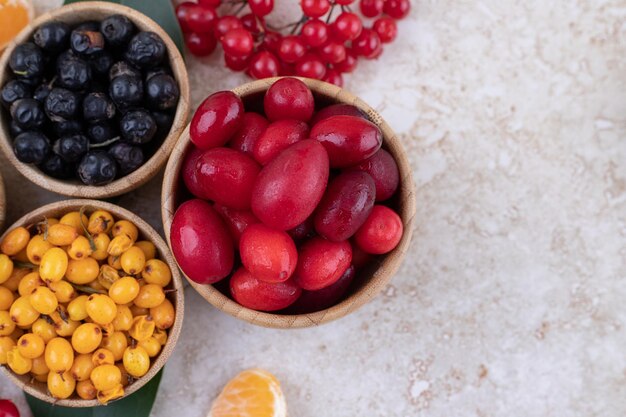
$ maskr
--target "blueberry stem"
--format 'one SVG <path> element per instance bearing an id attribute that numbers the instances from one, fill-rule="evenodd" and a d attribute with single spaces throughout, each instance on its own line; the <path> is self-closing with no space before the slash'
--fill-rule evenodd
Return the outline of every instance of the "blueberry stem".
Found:
<path id="1" fill-rule="evenodd" d="M 89 147 L 90 149 L 94 148 L 98 148 L 105 147 L 116 142 L 120 140 L 121 138 L 122 137 L 118 136 L 98 144 L 90 144 Z"/>

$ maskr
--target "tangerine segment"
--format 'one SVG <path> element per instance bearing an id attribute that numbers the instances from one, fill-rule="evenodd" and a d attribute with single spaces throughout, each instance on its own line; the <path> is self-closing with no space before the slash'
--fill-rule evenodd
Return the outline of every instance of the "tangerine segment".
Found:
<path id="1" fill-rule="evenodd" d="M 33 19 L 33 9 L 30 0 L 0 0 L 0 50 L 3 50 L 8 43 Z"/>
<path id="2" fill-rule="evenodd" d="M 267 371 L 259 369 L 250 369 L 242 372 L 228 382 L 213 404 L 209 417 L 287 417 L 286 402 L 279 383 L 276 377 Z"/>

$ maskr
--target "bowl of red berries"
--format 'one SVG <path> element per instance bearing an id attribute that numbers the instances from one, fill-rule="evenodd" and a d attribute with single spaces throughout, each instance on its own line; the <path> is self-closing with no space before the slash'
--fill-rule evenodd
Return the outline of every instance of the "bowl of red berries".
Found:
<path id="1" fill-rule="evenodd" d="M 140 186 L 151 178 L 162 168 L 187 121 L 189 96 L 188 77 L 182 57 L 170 37 L 157 23 L 134 9 L 109 2 L 82 2 L 65 6 L 42 15 L 23 30 L 7 48 L 0 59 L 0 147 L 13 167 L 31 181 L 46 189 L 69 196 L 103 198 L 122 194 Z"/>
<path id="2" fill-rule="evenodd" d="M 410 166 L 401 142 L 382 118 L 362 100 L 334 85 L 314 79 L 285 77 L 258 80 L 228 91 L 215 92 L 203 101 L 176 145 L 166 168 L 162 191 L 162 214 L 165 233 L 176 262 L 192 286 L 215 307 L 238 318 L 257 325 L 280 328 L 293 328 L 317 325 L 345 316 L 369 301 L 385 287 L 400 265 L 410 243 L 415 211 L 414 187 Z"/>

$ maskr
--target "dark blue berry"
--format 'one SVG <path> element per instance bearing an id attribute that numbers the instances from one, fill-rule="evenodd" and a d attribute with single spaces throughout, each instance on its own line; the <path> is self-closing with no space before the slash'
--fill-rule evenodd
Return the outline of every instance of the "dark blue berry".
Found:
<path id="1" fill-rule="evenodd" d="M 26 132 L 26 130 L 19 126 L 15 121 L 11 120 L 10 124 L 9 125 L 9 131 L 12 138 L 16 137 L 20 134 Z"/>
<path id="2" fill-rule="evenodd" d="M 125 114 L 120 121 L 120 131 L 124 139 L 130 143 L 138 145 L 150 142 L 154 136 L 157 130 L 156 122 L 149 112 L 142 110 L 133 110 Z"/>
<path id="3" fill-rule="evenodd" d="M 5 107 L 10 107 L 12 103 L 19 99 L 25 98 L 29 98 L 32 92 L 31 87 L 17 80 L 12 80 L 5 84 L 0 93 L 0 99 Z"/>
<path id="4" fill-rule="evenodd" d="M 79 177 L 82 182 L 88 185 L 103 185 L 109 183 L 114 180 L 117 174 L 117 166 L 115 160 L 105 151 L 90 151 L 81 160 L 77 168 L 77 172 Z"/>
<path id="5" fill-rule="evenodd" d="M 56 69 L 57 81 L 60 86 L 76 91 L 86 90 L 89 86 L 92 77 L 91 68 L 88 62 L 72 53 L 71 51 L 67 51 L 58 56 Z"/>
<path id="6" fill-rule="evenodd" d="M 73 135 L 59 138 L 53 145 L 53 149 L 54 153 L 60 156 L 65 162 L 77 162 L 82 156 L 88 152 L 89 148 L 89 139 L 85 136 L 81 134 L 75 134 Z"/>
<path id="7" fill-rule="evenodd" d="M 134 77 L 141 78 L 141 72 L 136 68 L 127 62 L 125 61 L 118 61 L 112 65 L 109 71 L 109 81 L 122 75 L 126 75 Z"/>
<path id="8" fill-rule="evenodd" d="M 132 37 L 135 31 L 135 25 L 125 16 L 117 14 L 108 17 L 103 20 L 100 25 L 100 32 L 102 33 L 108 44 L 116 47 L 126 45 Z"/>
<path id="9" fill-rule="evenodd" d="M 166 138 L 170 131 L 173 123 L 174 118 L 174 114 L 168 112 L 156 111 L 152 111 L 152 116 L 156 122 L 157 126 L 157 131 L 155 135 L 155 138 L 160 141 Z"/>
<path id="10" fill-rule="evenodd" d="M 45 67 L 44 56 L 42 50 L 32 42 L 26 42 L 15 47 L 10 56 L 9 61 L 9 65 L 14 74 L 29 79 L 40 77 L 44 72 Z"/>
<path id="11" fill-rule="evenodd" d="M 10 110 L 11 116 L 14 122 L 23 129 L 34 130 L 42 127 L 45 122 L 46 118 L 40 102 L 31 98 L 23 98 L 15 101 L 11 106 Z"/>
<path id="12" fill-rule="evenodd" d="M 71 32 L 70 39 L 70 45 L 72 50 L 78 54 L 83 55 L 91 55 L 98 53 L 104 49 L 104 37 L 98 30 L 94 31 L 86 29 L 76 29 Z"/>
<path id="13" fill-rule="evenodd" d="M 113 57 L 108 51 L 104 50 L 99 53 L 95 54 L 90 57 L 89 63 L 92 69 L 92 73 L 103 77 L 108 75 L 109 71 L 112 66 L 114 62 Z"/>
<path id="14" fill-rule="evenodd" d="M 88 125 L 87 130 L 87 135 L 89 136 L 91 144 L 100 144 L 109 141 L 119 135 L 118 133 L 109 122 L 103 121 L 102 122 L 98 122 Z"/>
<path id="15" fill-rule="evenodd" d="M 49 94 L 52 89 L 51 85 L 47 83 L 43 83 L 36 88 L 33 94 L 33 98 L 41 103 L 44 103 Z"/>
<path id="16" fill-rule="evenodd" d="M 94 122 L 106 120 L 113 118 L 115 115 L 115 105 L 107 95 L 103 93 L 89 93 L 83 100 L 83 117 L 86 122 Z"/>
<path id="17" fill-rule="evenodd" d="M 46 157 L 50 150 L 50 143 L 47 137 L 41 133 L 36 131 L 27 131 L 22 133 L 16 137 L 13 143 L 14 152 L 18 160 L 25 163 L 31 163 L 40 164 Z"/>
<path id="18" fill-rule="evenodd" d="M 83 125 L 81 121 L 74 119 L 68 120 L 63 120 L 53 123 L 53 130 L 56 136 L 59 137 L 66 136 L 77 133 L 81 133 L 83 130 Z"/>
<path id="19" fill-rule="evenodd" d="M 165 74 L 159 74 L 153 76 L 147 80 L 145 89 L 146 99 L 148 106 L 156 110 L 165 110 L 173 108 L 177 105 L 180 94 L 177 82 L 176 82 L 172 76 Z"/>
<path id="20" fill-rule="evenodd" d="M 126 175 L 134 171 L 144 163 L 144 154 L 140 146 L 134 146 L 124 142 L 117 142 L 109 148 L 108 153 L 115 159 L 119 166 L 121 175 Z"/>
<path id="21" fill-rule="evenodd" d="M 131 39 L 126 50 L 125 55 L 126 60 L 132 64 L 140 68 L 146 68 L 155 67 L 159 65 L 163 62 L 166 55 L 166 47 L 162 39 L 155 32 L 140 32 Z"/>
<path id="22" fill-rule="evenodd" d="M 109 88 L 109 95 L 116 105 L 120 108 L 126 108 L 138 105 L 142 103 L 144 95 L 143 83 L 141 78 L 128 75 L 121 75 L 112 79 Z"/>
<path id="23" fill-rule="evenodd" d="M 80 97 L 75 93 L 69 90 L 62 88 L 53 88 L 46 99 L 44 105 L 45 111 L 51 121 L 60 121 L 70 119 L 76 117 L 80 108 Z"/>
<path id="24" fill-rule="evenodd" d="M 46 52 L 57 53 L 67 48 L 69 37 L 71 30 L 67 24 L 63 22 L 52 21 L 42 24 L 35 32 L 33 36 L 34 43 Z"/>
<path id="25" fill-rule="evenodd" d="M 39 165 L 39 168 L 46 174 L 54 178 L 61 179 L 68 179 L 74 176 L 74 165 L 66 163 L 59 155 L 52 153 Z"/>

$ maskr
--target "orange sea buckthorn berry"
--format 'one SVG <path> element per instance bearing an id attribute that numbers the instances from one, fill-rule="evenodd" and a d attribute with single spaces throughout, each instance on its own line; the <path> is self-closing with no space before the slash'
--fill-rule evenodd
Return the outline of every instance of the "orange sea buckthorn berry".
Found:
<path id="1" fill-rule="evenodd" d="M 62 337 L 55 337 L 47 343 L 44 354 L 46 364 L 51 371 L 55 373 L 62 373 L 70 370 L 74 360 L 74 351 L 69 341 Z"/>
<path id="2" fill-rule="evenodd" d="M 26 247 L 30 239 L 30 234 L 26 228 L 22 227 L 17 227 L 9 232 L 0 243 L 0 249 L 2 253 L 11 256 L 16 255 Z"/>
<path id="3" fill-rule="evenodd" d="M 70 225 L 58 223 L 48 227 L 47 241 L 53 245 L 58 246 L 66 246 L 71 244 L 79 235 L 79 234 L 76 228 Z"/>
<path id="4" fill-rule="evenodd" d="M 172 275 L 169 266 L 164 262 L 158 259 L 152 259 L 147 261 L 142 272 L 142 277 L 150 284 L 155 284 L 164 287 L 170 283 Z"/>
<path id="5" fill-rule="evenodd" d="M 65 276 L 67 280 L 75 284 L 82 285 L 88 284 L 97 278 L 100 272 L 100 267 L 97 261 L 93 257 L 88 257 L 78 260 L 69 260 Z"/>
<path id="6" fill-rule="evenodd" d="M 29 326 L 35 322 L 39 318 L 40 314 L 34 309 L 30 303 L 29 298 L 22 296 L 15 300 L 11 307 L 9 312 L 10 318 L 16 325 L 21 326 Z"/>
<path id="7" fill-rule="evenodd" d="M 29 296 L 36 287 L 41 286 L 45 286 L 45 282 L 41 279 L 38 272 L 31 272 L 23 277 L 20 281 L 18 288 L 18 292 L 20 296 Z"/>
<path id="8" fill-rule="evenodd" d="M 77 321 L 81 321 L 88 317 L 86 309 L 86 303 L 88 296 L 83 294 L 78 296 L 69 303 L 67 307 L 67 312 L 70 319 Z"/>
<path id="9" fill-rule="evenodd" d="M 115 358 L 113 353 L 109 350 L 105 348 L 98 348 L 92 355 L 92 363 L 96 366 L 104 365 L 106 364 L 113 365 L 115 362 Z"/>
<path id="10" fill-rule="evenodd" d="M 110 255 L 107 259 L 107 264 L 113 268 L 117 270 L 122 270 L 120 256 L 116 256 Z"/>
<path id="11" fill-rule="evenodd" d="M 74 260 L 81 260 L 86 258 L 90 256 L 93 252 L 91 245 L 89 241 L 86 237 L 82 236 L 78 236 L 70 245 L 67 251 L 70 258 Z"/>
<path id="12" fill-rule="evenodd" d="M 23 375 L 29 372 L 32 368 L 32 359 L 24 357 L 19 351 L 18 347 L 14 346 L 7 354 L 7 363 L 12 371 L 19 375 Z"/>
<path id="13" fill-rule="evenodd" d="M 112 323 L 115 331 L 127 331 L 131 328 L 133 320 L 133 315 L 131 310 L 128 306 L 124 305 L 117 305 L 117 313 L 115 318 Z"/>
<path id="14" fill-rule="evenodd" d="M 102 285 L 102 287 L 108 290 L 112 285 L 115 282 L 120 279 L 119 272 L 113 267 L 109 265 L 101 265 L 99 273 L 97 277 L 98 282 Z"/>
<path id="15" fill-rule="evenodd" d="M 125 220 L 118 220 L 113 226 L 112 230 L 112 234 L 115 238 L 120 235 L 126 235 L 131 239 L 133 243 L 137 240 L 138 236 L 138 230 L 136 226 L 132 222 Z"/>
<path id="16" fill-rule="evenodd" d="M 13 292 L 4 286 L 0 285 L 0 310 L 9 310 L 9 309 L 15 298 Z"/>
<path id="17" fill-rule="evenodd" d="M 162 329 L 168 329 L 174 324 L 175 318 L 175 310 L 173 304 L 166 298 L 161 304 L 156 307 L 150 308 L 150 315 L 154 321 L 157 328 Z"/>
<path id="18" fill-rule="evenodd" d="M 133 316 L 135 317 L 145 315 L 145 316 L 149 315 L 149 309 L 141 307 L 136 306 L 138 305 L 132 304 L 134 305 L 130 306 L 130 310 Z"/>
<path id="19" fill-rule="evenodd" d="M 93 294 L 88 297 L 86 304 L 86 309 L 89 316 L 94 322 L 103 325 L 110 323 L 115 319 L 117 312 L 117 308 L 115 303 L 111 298 L 106 295 L 100 294 Z"/>
<path id="20" fill-rule="evenodd" d="M 127 274 L 132 275 L 138 274 L 144 269 L 145 263 L 145 256 L 144 252 L 138 246 L 133 246 L 121 254 L 120 261 L 122 268 Z"/>
<path id="21" fill-rule="evenodd" d="M 108 293 L 110 298 L 117 304 L 126 304 L 132 302 L 138 295 L 140 290 L 140 286 L 136 279 L 132 277 L 127 277 L 120 278 L 113 283 L 109 289 Z"/>
<path id="22" fill-rule="evenodd" d="M 16 323 L 12 319 L 11 314 L 7 311 L 0 311 L 0 336 L 10 336 L 16 328 Z"/>
<path id="23" fill-rule="evenodd" d="M 101 343 L 101 347 L 111 352 L 115 361 L 122 360 L 124 351 L 128 345 L 127 337 L 121 331 L 117 331 L 106 337 L 104 337 Z"/>
<path id="24" fill-rule="evenodd" d="M 91 381 L 92 380 L 83 380 L 76 383 L 76 392 L 78 396 L 82 399 L 87 400 L 94 400 L 97 396 L 97 390 Z"/>
<path id="25" fill-rule="evenodd" d="M 139 241 L 135 242 L 135 246 L 139 247 L 144 253 L 146 261 L 147 260 L 154 259 L 156 255 L 156 248 L 154 244 L 152 242 L 143 240 L 145 241 Z"/>
<path id="26" fill-rule="evenodd" d="M 90 353 L 88 354 L 79 354 L 75 357 L 70 371 L 73 377 L 77 381 L 83 381 L 88 380 L 90 375 L 92 371 L 95 367 L 92 360 L 92 354 Z"/>
<path id="27" fill-rule="evenodd" d="M 54 292 L 50 289 L 44 286 L 37 286 L 31 293 L 29 300 L 32 306 L 35 310 L 41 314 L 48 315 L 55 311 L 58 305 L 58 300 Z"/>
<path id="28" fill-rule="evenodd" d="M 168 338 L 167 333 L 166 331 L 158 328 L 155 328 L 155 329 L 154 333 L 152 337 L 155 339 L 163 346 L 167 343 Z"/>
<path id="29" fill-rule="evenodd" d="M 86 227 L 88 224 L 88 220 L 87 216 L 83 214 L 82 217 L 78 211 L 73 211 L 64 215 L 59 219 L 59 223 L 67 225 L 74 227 L 77 232 L 81 235 L 85 235 L 84 234 L 83 224 Z M 82 224 L 80 223 L 82 219 Z"/>
<path id="30" fill-rule="evenodd" d="M 11 276 L 13 272 L 13 261 L 5 254 L 0 254 L 0 284 L 3 284 L 7 282 Z"/>
<path id="31" fill-rule="evenodd" d="M 123 363 L 125 368 L 128 373 L 136 378 L 140 378 L 148 372 L 150 365 L 150 359 L 145 349 L 139 346 L 132 347 L 132 346 L 126 349 L 123 356 Z"/>
<path id="32" fill-rule="evenodd" d="M 111 389 L 97 392 L 97 399 L 101 404 L 106 405 L 110 401 L 120 398 L 124 396 L 124 390 L 122 384 L 118 384 L 118 385 Z"/>
<path id="33" fill-rule="evenodd" d="M 112 216 L 109 212 L 102 210 L 96 210 L 90 215 L 87 227 L 88 231 L 92 234 L 107 233 L 111 230 L 114 224 L 114 220 Z"/>
<path id="34" fill-rule="evenodd" d="M 45 347 L 45 343 L 43 339 L 39 336 L 32 333 L 26 333 L 18 339 L 17 347 L 21 355 L 26 358 L 33 359 L 43 355 Z"/>
<path id="35" fill-rule="evenodd" d="M 157 306 L 161 304 L 165 299 L 165 294 L 163 289 L 161 286 L 154 284 L 146 284 L 140 288 L 139 294 L 137 296 L 134 301 L 134 304 L 140 307 L 147 308 L 152 308 Z"/>
<path id="36" fill-rule="evenodd" d="M 49 369 L 45 362 L 45 358 L 43 354 L 36 358 L 32 359 L 32 365 L 31 370 L 30 372 L 35 375 L 47 375 L 49 371 Z"/>
<path id="37" fill-rule="evenodd" d="M 70 372 L 59 373 L 57 372 L 51 372 L 48 374 L 47 385 L 48 389 L 51 395 L 56 398 L 60 399 L 64 399 L 70 397 L 74 391 L 76 386 L 76 381 L 72 376 Z"/>
<path id="38" fill-rule="evenodd" d="M 2 283 L 2 285 L 13 292 L 18 291 L 19 284 L 22 278 L 33 270 L 25 268 L 13 268 L 13 269 L 9 277 L 6 281 Z M 0 266 L 2 263 L 2 257 L 7 255 L 0 255 Z"/>
<path id="39" fill-rule="evenodd" d="M 122 255 L 122 253 L 132 247 L 133 243 L 132 239 L 126 234 L 121 234 L 114 237 L 110 242 L 107 249 L 108 254 L 112 256 L 118 257 Z"/>
<path id="40" fill-rule="evenodd" d="M 127 333 L 136 340 L 139 341 L 145 340 L 152 336 L 156 327 L 154 321 L 151 317 L 147 316 L 138 316 L 133 319 L 133 323 L 131 327 Z"/>
<path id="41" fill-rule="evenodd" d="M 43 280 L 50 282 L 60 281 L 64 276 L 66 272 L 68 264 L 68 259 L 67 254 L 63 249 L 54 247 L 45 252 L 40 263 L 39 270 L 39 274 Z"/>
<path id="42" fill-rule="evenodd" d="M 55 331 L 58 336 L 67 337 L 72 336 L 75 331 L 82 323 L 69 319 L 65 320 L 58 321 L 54 323 Z"/>
<path id="43" fill-rule="evenodd" d="M 75 351 L 82 354 L 90 353 L 97 349 L 103 339 L 102 331 L 98 325 L 94 323 L 83 323 L 72 334 L 71 344 Z"/>
<path id="44" fill-rule="evenodd" d="M 91 257 L 99 261 L 107 259 L 109 255 L 107 251 L 111 239 L 109 237 L 106 233 L 99 233 L 92 237 L 96 249 L 92 252 Z"/>
<path id="45" fill-rule="evenodd" d="M 72 285 L 68 282 L 64 280 L 60 280 L 62 281 L 50 282 L 48 285 L 49 289 L 54 293 L 59 303 L 67 303 L 77 297 L 77 293 Z"/>
<path id="46" fill-rule="evenodd" d="M 43 339 L 46 344 L 52 339 L 57 336 L 55 329 L 53 324 L 49 323 L 45 318 L 38 318 L 32 325 L 31 329 L 32 333 L 38 335 Z"/>
<path id="47" fill-rule="evenodd" d="M 16 341 L 14 340 L 10 337 L 6 336 L 2 336 L 1 338 L 0 336 L 0 365 L 4 365 L 7 364 L 7 356 L 8 352 L 12 350 L 16 345 Z"/>
<path id="48" fill-rule="evenodd" d="M 150 358 L 157 356 L 161 349 L 161 345 L 154 337 L 150 337 L 150 338 L 138 342 L 138 346 L 142 347 L 148 354 Z"/>
<path id="49" fill-rule="evenodd" d="M 35 265 L 39 265 L 44 254 L 48 250 L 54 246 L 51 243 L 44 239 L 43 235 L 35 235 L 28 243 L 26 250 L 28 261 Z"/>

